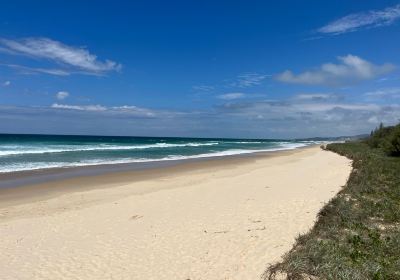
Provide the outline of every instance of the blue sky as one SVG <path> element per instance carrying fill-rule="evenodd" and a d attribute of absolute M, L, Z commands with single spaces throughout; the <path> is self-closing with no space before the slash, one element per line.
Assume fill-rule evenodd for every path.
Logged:
<path fill-rule="evenodd" d="M 366 133 L 380 123 L 391 124 L 400 120 L 400 1 L 111 1 L 41 1 L 39 5 L 31 1 L 7 1 L 0 11 L 0 133 L 30 133 L 218 137 L 263 138 L 280 138 L 348 135 Z"/>

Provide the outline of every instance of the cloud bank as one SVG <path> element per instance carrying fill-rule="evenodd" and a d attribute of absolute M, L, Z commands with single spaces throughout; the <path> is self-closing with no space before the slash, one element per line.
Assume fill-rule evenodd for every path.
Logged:
<path fill-rule="evenodd" d="M 364 95 L 368 97 L 369 98 L 375 99 L 390 98 L 400 98 L 400 89 L 399 87 L 396 87 L 392 88 L 384 88 L 373 91 L 367 92 Z"/>
<path fill-rule="evenodd" d="M 338 57 L 339 63 L 326 63 L 322 65 L 316 70 L 306 71 L 302 73 L 296 74 L 289 70 L 287 70 L 282 73 L 278 74 L 275 78 L 279 81 L 287 83 L 311 85 L 315 85 L 334 86 L 354 84 L 354 83 L 365 80 L 370 80 L 390 72 L 394 70 L 394 65 L 387 63 L 380 65 L 376 65 L 357 56 L 349 54 L 350 55 Z"/>
<path fill-rule="evenodd" d="M 109 135 L 164 136 L 210 137 L 283 138 L 298 138 L 302 137 L 350 135 L 367 133 L 381 122 L 388 125 L 400 119 L 400 104 L 394 102 L 390 104 L 380 104 L 372 102 L 347 102 L 330 93 L 311 93 L 298 95 L 282 100 L 259 100 L 237 99 L 227 100 L 221 105 L 206 110 L 191 110 L 185 111 L 144 108 L 130 105 L 116 106 L 106 106 L 98 104 L 88 105 L 76 105 L 55 103 L 47 107 L 30 107 L 0 106 L 0 131 L 10 133 L 48 133 Z"/>

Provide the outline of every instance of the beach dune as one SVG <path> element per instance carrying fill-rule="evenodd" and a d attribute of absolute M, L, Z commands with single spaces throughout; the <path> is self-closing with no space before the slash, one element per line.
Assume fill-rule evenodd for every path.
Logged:
<path fill-rule="evenodd" d="M 92 178 L 99 187 L 81 189 L 72 186 L 68 191 L 68 185 L 81 179 L 65 180 L 65 186 L 56 194 L 49 196 L 10 200 L 0 206 L 0 279 L 175 279 L 190 280 L 205 279 L 259 279 L 268 264 L 279 260 L 292 246 L 297 236 L 311 228 L 321 207 L 341 189 L 351 172 L 351 162 L 346 158 L 315 146 L 307 148 L 239 159 L 229 163 L 229 159 L 221 159 L 213 162 L 203 161 L 181 169 L 177 166 L 170 172 L 152 178 L 151 174 L 138 180 L 121 181 L 101 187 L 102 180 L 97 177 Z"/>

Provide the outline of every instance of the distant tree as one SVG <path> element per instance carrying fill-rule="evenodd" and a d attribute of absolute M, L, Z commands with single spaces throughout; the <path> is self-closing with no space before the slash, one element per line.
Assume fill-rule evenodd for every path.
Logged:
<path fill-rule="evenodd" d="M 381 124 L 372 131 L 371 130 L 370 137 L 365 141 L 369 146 L 373 148 L 379 148 L 383 149 L 386 154 L 393 156 L 400 156 L 400 124 L 395 126 L 391 126 L 385 127 L 382 122 Z"/>
<path fill-rule="evenodd" d="M 390 134 L 385 140 L 382 146 L 383 146 L 383 150 L 389 155 L 394 156 L 400 156 L 400 124 L 399 124 L 395 126 Z"/>

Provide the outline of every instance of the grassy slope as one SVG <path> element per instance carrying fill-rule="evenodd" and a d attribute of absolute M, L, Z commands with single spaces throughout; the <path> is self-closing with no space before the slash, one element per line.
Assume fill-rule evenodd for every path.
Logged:
<path fill-rule="evenodd" d="M 361 141 L 352 143 L 336 144 L 328 144 L 328 149 L 352 159 L 353 163 L 353 170 L 347 183 L 343 190 L 320 211 L 317 222 L 311 231 L 305 235 L 299 236 L 293 249 L 285 255 L 283 261 L 268 268 L 264 275 L 265 279 L 279 279 L 282 275 L 287 279 L 400 279 L 400 158 L 388 157 L 379 149 L 372 149 Z"/>

